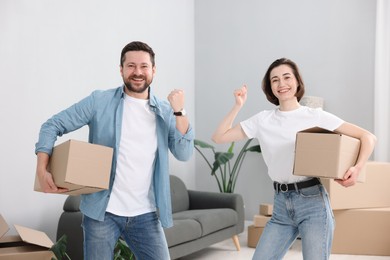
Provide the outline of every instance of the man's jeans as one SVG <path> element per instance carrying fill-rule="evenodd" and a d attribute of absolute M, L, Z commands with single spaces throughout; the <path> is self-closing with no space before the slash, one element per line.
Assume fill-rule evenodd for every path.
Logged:
<path fill-rule="evenodd" d="M 327 192 L 322 185 L 316 185 L 296 191 L 276 191 L 274 197 L 274 202 L 273 215 L 266 225 L 256 248 L 253 258 L 255 260 L 277 260 L 282 259 L 292 244 L 299 235 L 302 241 L 302 248 L 303 258 L 309 260 L 324 260 L 329 259 L 333 237 L 334 225 L 334 217 L 331 209 Z"/>
<path fill-rule="evenodd" d="M 114 248 L 117 241 L 120 236 L 124 239 L 137 259 L 148 260 L 166 260 L 170 259 L 167 242 L 162 228 L 156 212 L 148 213 L 133 217 L 120 217 L 106 212 L 104 222 L 98 221 L 83 215 L 84 245 L 84 260 L 113 260 Z"/>

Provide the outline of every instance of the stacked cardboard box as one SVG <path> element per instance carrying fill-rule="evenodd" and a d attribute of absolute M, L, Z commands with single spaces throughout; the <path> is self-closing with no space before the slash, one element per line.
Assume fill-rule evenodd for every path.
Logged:
<path fill-rule="evenodd" d="M 390 189 L 388 188 L 390 183 L 390 163 L 384 162 L 368 162 L 364 170 L 366 173 L 366 181 L 363 183 L 356 183 L 354 186 L 346 188 L 342 186 L 330 179 L 320 179 L 328 192 L 335 218 L 336 224 L 332 249 L 332 253 L 341 254 L 373 255 L 390 256 Z"/>
<path fill-rule="evenodd" d="M 369 161 L 367 162 L 365 167 L 362 171 L 366 176 L 366 181 L 363 183 L 357 183 L 353 186 L 346 188 L 340 185 L 331 179 L 321 179 L 322 183 L 328 192 L 332 206 L 334 210 L 367 208 L 375 208 L 390 207 L 390 191 L 389 187 L 390 181 L 390 163 Z"/>
<path fill-rule="evenodd" d="M 248 226 L 248 247 L 252 247 L 255 248 L 262 233 L 266 224 L 271 217 L 272 216 L 273 206 L 272 204 L 260 204 L 259 209 L 259 214 L 256 214 L 253 219 L 253 225 Z"/>
<path fill-rule="evenodd" d="M 390 256 L 390 207 L 385 208 L 371 208 L 361 209 L 335 210 L 334 212 L 336 223 L 334 238 L 332 249 L 332 253 L 337 254 L 345 254 Z"/>

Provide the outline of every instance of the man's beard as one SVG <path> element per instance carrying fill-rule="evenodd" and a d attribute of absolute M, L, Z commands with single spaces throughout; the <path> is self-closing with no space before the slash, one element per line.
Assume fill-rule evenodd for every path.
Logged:
<path fill-rule="evenodd" d="M 150 84 L 145 83 L 141 88 L 137 88 L 133 87 L 133 86 L 130 82 L 126 82 L 125 80 L 124 84 L 128 91 L 136 93 L 142 93 L 146 91 L 150 85 Z"/>
<path fill-rule="evenodd" d="M 138 88 L 133 86 L 130 82 L 130 80 L 125 80 L 124 78 L 124 84 L 128 91 L 136 93 L 143 93 L 150 87 L 150 83 L 151 85 L 153 79 L 149 81 L 145 80 L 145 82 L 143 86 Z"/>

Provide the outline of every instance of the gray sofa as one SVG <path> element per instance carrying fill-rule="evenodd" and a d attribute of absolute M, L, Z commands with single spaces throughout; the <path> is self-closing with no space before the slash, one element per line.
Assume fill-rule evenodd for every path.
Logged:
<path fill-rule="evenodd" d="M 244 231 L 244 206 L 242 197 L 238 194 L 233 194 L 188 190 L 182 180 L 171 174 L 170 179 L 172 202 L 173 219 L 174 225 L 170 228 L 164 229 L 170 253 L 171 259 L 176 259 L 205 248 L 213 244 L 227 239 L 232 238 L 237 250 L 239 250 L 238 235 Z M 78 209 L 80 200 L 79 196 L 69 196 L 64 203 L 64 211 L 59 220 L 57 232 L 57 240 L 65 233 L 68 238 L 67 251 L 72 260 L 77 260 L 82 259 L 82 243 L 83 238 L 81 225 L 81 214 Z"/>

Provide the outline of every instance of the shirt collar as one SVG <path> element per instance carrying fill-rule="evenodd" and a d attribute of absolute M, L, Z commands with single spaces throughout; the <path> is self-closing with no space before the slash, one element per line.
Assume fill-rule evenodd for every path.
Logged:
<path fill-rule="evenodd" d="M 151 86 L 149 86 L 148 90 L 149 94 L 148 92 L 149 98 L 149 105 L 153 108 L 155 109 L 158 108 L 158 104 L 156 99 L 153 93 Z M 125 89 L 125 85 L 123 85 L 121 89 L 121 97 L 124 98 L 125 92 L 124 87 Z"/>

